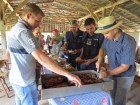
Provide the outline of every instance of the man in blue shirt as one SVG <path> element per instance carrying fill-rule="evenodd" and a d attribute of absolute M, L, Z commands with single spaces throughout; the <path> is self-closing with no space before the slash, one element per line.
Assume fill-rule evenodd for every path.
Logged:
<path fill-rule="evenodd" d="M 70 73 L 66 71 L 55 63 L 54 61 L 43 53 L 41 48 L 40 48 L 39 44 L 36 40 L 32 32 L 36 27 L 38 27 L 41 21 L 44 14 L 40 8 L 34 4 L 27 4 L 23 10 L 22 11 L 22 16 L 15 26 L 13 26 L 8 37 L 7 42 L 7 47 L 6 58 L 10 60 L 11 60 L 11 69 L 9 75 L 9 79 L 13 89 L 15 93 L 15 104 L 18 105 L 38 105 L 38 98 L 37 89 L 35 81 L 35 76 L 36 60 L 45 67 L 54 72 L 61 75 L 66 76 L 69 80 L 74 82 L 77 86 L 80 86 L 81 84 L 80 80 L 77 76 Z"/>
<path fill-rule="evenodd" d="M 82 31 L 78 28 L 78 24 L 76 20 L 72 20 L 70 23 L 70 31 L 66 32 L 64 43 L 64 44 L 66 51 L 65 50 L 67 57 L 68 55 L 68 63 L 69 63 L 74 67 L 76 67 L 76 63 L 75 60 L 79 55 L 80 57 L 81 52 L 82 44 L 83 31 Z"/>
<path fill-rule="evenodd" d="M 97 56 L 99 52 L 99 50 L 102 44 L 104 37 L 102 34 L 96 34 L 94 33 L 96 29 L 95 20 L 92 18 L 87 18 L 85 21 L 84 25 L 86 29 L 86 32 L 84 32 L 83 37 L 83 45 L 80 57 L 79 56 L 76 60 L 78 63 L 78 58 L 80 61 L 80 59 L 84 62 L 79 62 L 80 66 L 80 70 L 95 70 L 96 72 L 96 66 L 95 64 L 97 60 Z"/>
<path fill-rule="evenodd" d="M 127 93 L 131 86 L 133 82 L 136 68 L 135 67 L 135 56 L 136 42 L 134 39 L 134 38 L 123 32 L 122 31 L 119 27 L 122 23 L 121 21 L 117 22 L 116 23 L 116 19 L 112 16 L 107 16 L 109 17 L 105 17 L 98 21 L 98 29 L 94 32 L 97 33 L 103 33 L 105 37 L 104 41 L 101 48 L 99 52 L 98 59 L 98 60 L 95 67 L 100 68 L 101 63 L 104 56 L 107 55 L 108 59 L 109 66 L 109 70 L 105 71 L 106 70 L 100 70 L 100 74 L 101 78 L 112 77 L 114 81 L 114 88 L 112 92 L 111 91 L 112 98 L 114 105 L 126 105 L 126 103 Z"/>

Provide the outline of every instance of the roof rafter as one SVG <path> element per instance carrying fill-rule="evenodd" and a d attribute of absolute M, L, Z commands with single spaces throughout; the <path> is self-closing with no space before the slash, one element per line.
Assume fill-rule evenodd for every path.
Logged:
<path fill-rule="evenodd" d="M 106 15 L 106 8 L 102 8 L 102 17 L 105 17 Z"/>
<path fill-rule="evenodd" d="M 75 9 L 69 9 L 61 8 L 55 7 L 57 8 L 45 7 L 47 10 L 60 10 L 64 11 L 76 12 L 81 12 L 81 11 L 81 10 L 76 9 L 77 10 L 75 11 Z M 86 12 L 88 11 L 83 11 L 82 12 Z"/>
<path fill-rule="evenodd" d="M 56 1 L 60 2 L 58 1 L 68 3 L 75 6 L 81 7 L 86 10 L 87 10 L 86 6 L 84 5 L 87 5 L 83 2 L 79 2 L 74 0 L 56 0 Z"/>
<path fill-rule="evenodd" d="M 110 8 L 112 8 L 110 7 L 116 6 L 125 2 L 130 1 L 128 0 L 121 0 L 112 4 L 106 5 L 108 6 L 101 7 L 98 9 L 94 11 L 94 15 L 95 14 L 103 10 L 103 8 L 107 8 L 105 9 Z M 83 17 L 78 19 L 79 21 L 88 17 L 92 15 L 89 15 L 91 14 L 87 15 Z"/>
<path fill-rule="evenodd" d="M 61 2 L 54 2 L 54 6 L 55 4 L 60 6 L 64 8 L 71 9 L 71 8 L 65 5 L 60 3 Z"/>
<path fill-rule="evenodd" d="M 7 0 L 2 0 L 6 3 L 4 4 L 7 4 L 9 9 L 12 11 L 14 11 L 14 9 L 13 8 Z"/>
<path fill-rule="evenodd" d="M 113 6 L 109 14 L 110 17 L 114 11 L 115 11 L 116 7 L 117 6 Z"/>
<path fill-rule="evenodd" d="M 87 7 L 87 9 L 91 15 L 95 20 L 97 22 L 99 19 L 97 15 L 93 13 L 89 7 Z"/>
<path fill-rule="evenodd" d="M 25 0 L 20 4 L 19 4 L 17 8 L 8 16 L 6 17 L 5 22 L 6 22 L 12 18 L 18 11 L 20 11 L 21 8 L 28 3 L 29 0 Z"/>
<path fill-rule="evenodd" d="M 134 3 L 140 5 L 140 1 L 136 0 L 132 0 Z"/>
<path fill-rule="evenodd" d="M 123 24 L 122 27 L 123 27 L 129 30 L 136 31 L 136 30 L 130 27 Z"/>
<path fill-rule="evenodd" d="M 119 7 L 117 8 L 124 12 L 133 16 L 140 19 L 140 17 L 136 15 L 128 10 L 125 9 L 121 7 Z"/>
<path fill-rule="evenodd" d="M 85 4 L 84 2 L 80 2 L 73 0 L 68 0 L 70 1 L 66 0 L 57 0 L 63 2 L 64 2 L 74 5 L 78 6 L 77 5 L 80 7 L 81 7 L 89 12 L 91 16 L 95 19 L 96 23 L 99 19 L 98 16 L 95 14 L 94 13 L 90 8 L 89 5 Z"/>
<path fill-rule="evenodd" d="M 129 19 L 123 16 L 116 12 L 114 13 L 120 16 L 120 17 L 130 22 L 131 23 L 135 24 L 136 25 L 140 26 L 140 24 L 136 23 L 137 22 L 132 21 Z"/>
<path fill-rule="evenodd" d="M 5 4 L 4 9 L 5 13 L 7 8 L 8 8 L 8 4 Z"/>

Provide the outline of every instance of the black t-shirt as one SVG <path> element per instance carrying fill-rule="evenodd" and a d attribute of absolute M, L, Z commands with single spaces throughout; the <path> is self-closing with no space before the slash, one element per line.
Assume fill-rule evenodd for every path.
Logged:
<path fill-rule="evenodd" d="M 101 34 L 95 34 L 92 36 L 91 36 L 87 33 L 85 31 L 83 38 L 83 53 L 82 58 L 85 59 L 89 59 L 93 58 L 97 56 L 99 52 L 99 50 L 101 47 L 102 43 L 104 39 L 104 36 Z"/>

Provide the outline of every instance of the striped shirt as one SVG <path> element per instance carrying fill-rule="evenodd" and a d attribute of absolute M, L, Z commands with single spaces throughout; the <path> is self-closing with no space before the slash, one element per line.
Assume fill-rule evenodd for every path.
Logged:
<path fill-rule="evenodd" d="M 123 32 L 122 32 L 120 36 L 117 41 L 106 39 L 104 39 L 104 41 L 102 45 L 102 47 L 105 51 L 107 53 L 109 66 L 110 68 L 110 70 L 112 70 L 118 67 L 122 64 L 126 64 L 130 65 L 129 69 L 126 71 L 117 75 L 114 76 L 117 77 L 121 77 L 130 76 L 134 76 L 135 74 L 135 69 L 136 71 L 135 64 L 135 56 L 136 42 L 134 38 L 130 36 Z"/>
<path fill-rule="evenodd" d="M 9 74 L 9 78 L 10 82 L 20 86 L 27 86 L 35 81 L 35 73 L 36 61 L 32 55 L 31 54 L 33 51 L 39 48 L 40 48 L 39 45 L 36 40 L 29 25 L 25 22 L 23 20 L 19 20 L 17 24 L 11 29 L 10 34 L 7 38 L 7 50 L 9 51 L 12 65 L 11 64 L 11 69 Z"/>

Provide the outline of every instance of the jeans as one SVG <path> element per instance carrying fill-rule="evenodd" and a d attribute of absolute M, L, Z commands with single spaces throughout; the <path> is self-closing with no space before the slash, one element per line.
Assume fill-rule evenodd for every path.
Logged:
<path fill-rule="evenodd" d="M 114 88 L 111 92 L 112 102 L 113 100 L 113 105 L 126 105 L 127 100 L 126 97 L 127 99 L 127 94 L 130 89 L 134 79 L 134 76 L 130 77 L 115 77 L 111 78 L 114 80 Z"/>
<path fill-rule="evenodd" d="M 86 65 L 83 63 L 81 64 L 80 65 L 80 71 L 83 70 L 92 70 L 97 71 L 97 69 L 95 63 L 92 63 L 88 65 Z"/>
<path fill-rule="evenodd" d="M 33 83 L 25 87 L 24 87 L 11 83 L 13 89 L 15 93 L 15 105 L 38 105 L 38 98 L 37 87 L 35 82 L 33 82 Z"/>

